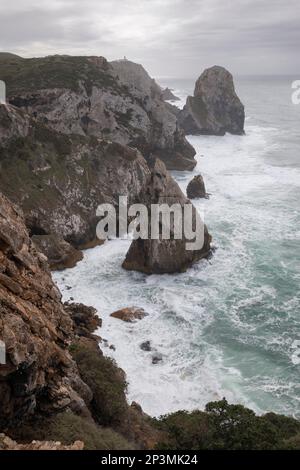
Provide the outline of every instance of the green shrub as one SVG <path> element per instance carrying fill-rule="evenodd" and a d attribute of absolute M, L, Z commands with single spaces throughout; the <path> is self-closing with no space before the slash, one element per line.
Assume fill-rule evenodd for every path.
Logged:
<path fill-rule="evenodd" d="M 76 342 L 71 349 L 71 353 L 78 366 L 80 374 L 83 380 L 91 389 L 93 393 L 92 408 L 93 416 L 99 424 L 106 425 L 113 427 L 118 427 L 126 421 L 128 412 L 128 406 L 125 393 L 127 385 L 123 371 L 120 370 L 112 359 L 103 356 L 101 352 L 93 348 Z"/>
<path fill-rule="evenodd" d="M 29 442 L 36 440 L 58 441 L 64 444 L 70 444 L 77 440 L 83 441 L 85 445 L 83 449 L 90 450 L 123 450 L 132 449 L 133 445 L 127 441 L 124 437 L 109 428 L 105 428 L 98 426 L 92 421 L 74 414 L 70 410 L 53 416 L 49 418 L 39 418 L 32 422 L 29 421 L 17 429 L 12 432 L 7 433 L 15 439 L 22 442 Z"/>

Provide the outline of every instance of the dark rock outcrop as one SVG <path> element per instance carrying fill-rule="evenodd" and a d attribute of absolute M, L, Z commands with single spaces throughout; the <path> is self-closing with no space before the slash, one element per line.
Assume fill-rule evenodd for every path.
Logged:
<path fill-rule="evenodd" d="M 204 198 L 208 197 L 206 191 L 204 181 L 202 175 L 196 175 L 189 183 L 187 187 L 187 197 L 190 199 L 200 198 Z"/>
<path fill-rule="evenodd" d="M 146 158 L 152 153 L 158 151 L 163 160 L 165 151 L 167 155 L 166 162 L 170 168 L 177 169 L 177 161 L 181 155 L 183 162 L 178 169 L 194 167 L 196 163 L 194 159 L 195 151 L 187 142 L 183 133 L 179 131 L 176 118 L 168 109 L 162 97 L 161 89 L 140 65 L 125 60 L 108 63 L 104 57 L 51 56 L 43 58 L 26 59 L 12 58 L 0 61 L 0 77 L 7 83 L 7 96 L 9 103 L 21 108 L 53 130 L 66 134 L 77 134 L 83 136 L 93 136 L 138 148 Z M 173 153 L 176 157 L 173 163 L 169 158 Z"/>
<path fill-rule="evenodd" d="M 33 235 L 32 240 L 36 246 L 38 250 L 44 254 L 47 258 L 51 270 L 62 270 L 68 268 L 72 268 L 76 266 L 77 262 L 83 259 L 83 253 L 79 250 L 75 249 L 71 244 L 67 242 L 61 237 L 52 233 L 51 235 Z"/>
<path fill-rule="evenodd" d="M 6 363 L 0 366 L 0 429 L 36 411 L 48 413 L 70 408 L 84 414 L 89 414 L 81 395 L 89 396 L 89 389 L 79 376 L 76 365 L 67 350 L 73 336 L 73 328 L 72 321 L 60 301 L 61 295 L 51 278 L 47 267 L 46 258 L 36 250 L 28 235 L 21 212 L 0 194 L 0 338 L 6 346 Z"/>
<path fill-rule="evenodd" d="M 193 217 L 192 224 L 193 229 L 195 230 L 196 219 L 198 223 L 198 230 L 202 238 L 202 244 L 201 248 L 193 250 L 186 250 L 187 239 L 183 233 L 180 240 L 174 237 L 174 225 L 170 225 L 170 239 L 163 239 L 160 235 L 159 239 L 143 239 L 139 238 L 133 241 L 123 263 L 123 269 L 140 271 L 149 274 L 155 273 L 156 274 L 180 272 L 184 271 L 195 262 L 209 255 L 211 238 L 206 227 L 201 220 L 194 207 L 191 205 Z M 153 164 L 152 172 L 145 193 L 145 203 L 150 210 L 151 204 L 165 204 L 170 207 L 174 204 L 179 204 L 181 215 L 185 204 L 191 204 L 189 200 L 184 196 L 178 185 L 172 178 L 164 165 L 160 160 L 156 160 Z M 152 229 L 149 225 L 149 235 Z M 164 222 L 160 222 L 161 229 Z"/>
<path fill-rule="evenodd" d="M 244 107 L 237 95 L 235 91 L 232 75 L 224 68 L 219 66 L 214 66 L 204 71 L 197 81 L 195 87 L 194 96 L 189 96 L 183 109 L 178 115 L 178 119 L 181 126 L 187 134 L 197 135 L 202 134 L 223 135 L 227 132 L 234 134 L 240 135 L 244 134 L 244 122 L 245 118 Z"/>

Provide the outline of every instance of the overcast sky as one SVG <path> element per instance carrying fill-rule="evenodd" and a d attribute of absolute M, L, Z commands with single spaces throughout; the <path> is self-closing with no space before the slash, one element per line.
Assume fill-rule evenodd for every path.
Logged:
<path fill-rule="evenodd" d="M 300 0 L 294 0 L 46 0 L 0 0 L 0 50 L 13 52 L 28 57 L 60 53 L 77 55 L 103 55 L 110 60 L 126 56 L 131 60 L 142 63 L 153 76 L 197 77 L 204 68 L 216 64 L 225 66 L 235 74 L 300 74 Z"/>

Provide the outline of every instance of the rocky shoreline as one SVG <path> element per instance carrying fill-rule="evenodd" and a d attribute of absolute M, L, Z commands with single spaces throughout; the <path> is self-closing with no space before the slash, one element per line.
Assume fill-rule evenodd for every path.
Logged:
<path fill-rule="evenodd" d="M 195 151 L 185 137 L 186 133 L 222 135 L 226 132 L 244 134 L 244 109 L 235 93 L 232 76 L 223 68 L 213 67 L 202 74 L 196 83 L 194 97 L 189 97 L 185 109 L 175 112 L 165 100 L 170 98 L 170 90 L 162 90 L 141 65 L 125 60 L 108 63 L 104 57 L 53 56 L 37 59 L 27 59 L 5 54 L 0 56 L 0 76 L 7 82 L 8 104 L 0 105 L 0 337 L 6 347 L 6 362 L 0 365 L 0 449 L 165 449 L 240 449 L 299 448 L 300 424 L 296 420 L 270 413 L 261 417 L 239 405 L 229 405 L 225 400 L 208 404 L 205 411 L 177 412 L 157 420 L 146 415 L 137 403 L 128 404 L 126 397 L 126 378 L 124 372 L 110 359 L 104 356 L 101 349 L 101 312 L 81 304 L 62 303 L 61 294 L 52 279 L 50 269 L 72 268 L 83 257 L 81 249 L 96 244 L 97 206 L 103 202 L 117 206 L 119 194 L 127 196 L 130 204 L 142 202 L 148 207 L 156 203 L 191 205 L 193 224 L 201 220 L 195 208 L 182 192 L 168 170 L 191 170 L 196 166 Z M 124 269 L 154 274 L 181 272 L 211 253 L 211 236 L 203 223 L 204 238 L 202 248 L 191 252 L 186 249 L 186 239 L 175 240 L 173 225 L 171 240 L 133 240 L 123 264 Z M 141 320 L 146 313 L 137 307 L 111 313 L 114 318 L 128 322 Z M 204 181 L 199 174 L 188 186 L 187 197 L 206 197 Z M 162 361 L 161 355 L 153 350 L 152 364 Z M 151 352 L 151 343 L 143 342 L 140 349 Z"/>

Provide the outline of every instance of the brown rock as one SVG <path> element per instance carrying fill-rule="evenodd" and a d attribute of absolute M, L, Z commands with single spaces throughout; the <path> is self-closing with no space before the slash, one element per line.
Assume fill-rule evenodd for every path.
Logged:
<path fill-rule="evenodd" d="M 197 175 L 190 181 L 187 187 L 187 196 L 189 199 L 200 198 L 206 198 L 207 196 L 204 181 L 202 175 Z"/>
<path fill-rule="evenodd" d="M 70 316 L 74 323 L 74 327 L 75 333 L 79 336 L 83 336 L 87 338 L 94 337 L 93 332 L 98 328 L 102 327 L 102 321 L 97 314 L 97 310 L 92 307 L 86 306 L 80 303 L 70 303 L 66 302 L 64 305 L 65 310 Z"/>
<path fill-rule="evenodd" d="M 132 307 L 128 308 L 125 308 L 112 313 L 110 316 L 121 320 L 127 322 L 135 322 L 136 320 L 140 320 L 144 318 L 147 314 L 142 308 Z"/>

